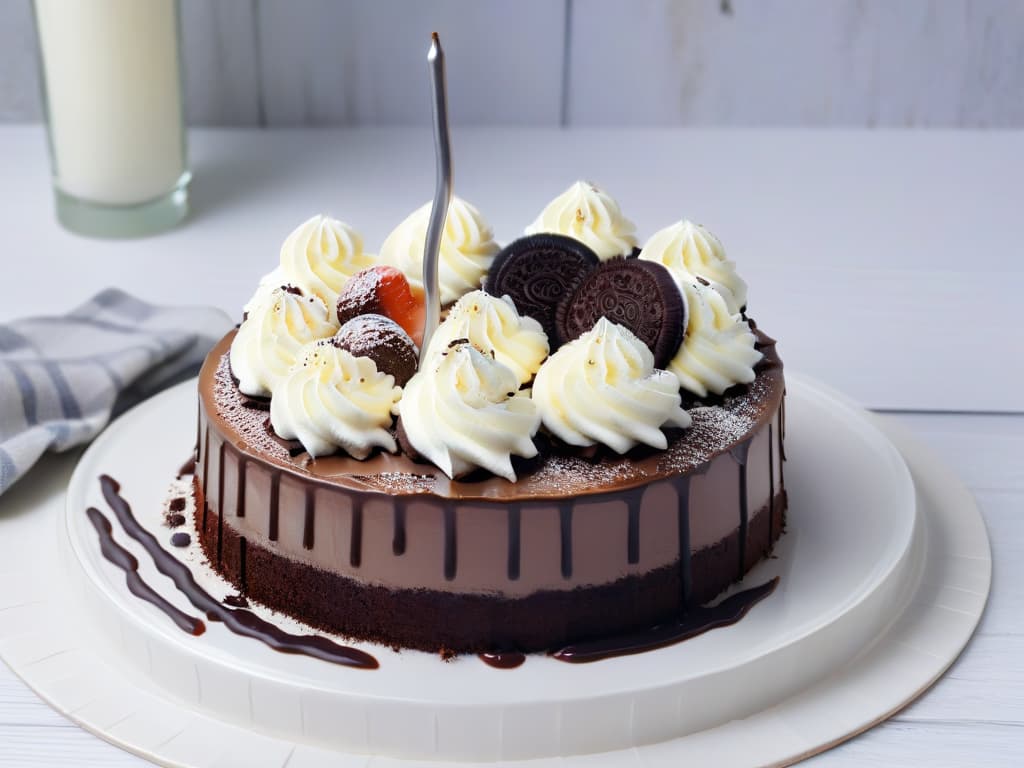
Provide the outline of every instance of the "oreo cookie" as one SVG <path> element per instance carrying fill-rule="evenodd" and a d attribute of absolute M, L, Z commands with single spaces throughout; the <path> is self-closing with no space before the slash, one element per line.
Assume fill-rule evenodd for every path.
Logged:
<path fill-rule="evenodd" d="M 508 245 L 495 257 L 484 285 L 484 291 L 495 296 L 510 296 L 520 314 L 531 316 L 542 324 L 554 352 L 556 336 L 555 314 L 559 302 L 571 295 L 584 277 L 598 266 L 599 260 L 595 253 L 583 243 L 572 238 L 551 234 L 539 234 L 519 238 Z"/>
<path fill-rule="evenodd" d="M 613 259 L 603 263 L 584 277 L 573 293 L 558 305 L 556 316 L 557 342 L 562 345 L 589 331 L 602 316 L 629 329 L 649 347 L 654 355 L 656 368 L 664 368 L 672 360 L 683 340 L 687 319 L 686 303 L 670 272 L 661 265 L 650 261 L 634 259 Z"/>
<path fill-rule="evenodd" d="M 332 343 L 358 357 L 363 356 L 371 358 L 375 363 L 379 371 L 392 375 L 397 385 L 404 386 L 417 370 L 418 358 L 416 346 L 410 337 L 400 325 L 390 318 L 377 314 L 364 314 L 355 316 L 344 324 L 332 339 Z"/>

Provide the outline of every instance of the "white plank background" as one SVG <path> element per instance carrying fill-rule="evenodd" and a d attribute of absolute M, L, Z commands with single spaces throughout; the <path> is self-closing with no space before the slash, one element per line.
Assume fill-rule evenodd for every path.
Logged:
<path fill-rule="evenodd" d="M 1024 3 L 1007 0 L 964 2 L 957 0 L 873 0 L 829 2 L 814 0 L 731 0 L 726 4 L 697 0 L 648 0 L 626 3 L 615 0 L 578 0 L 573 7 L 568 121 L 572 124 L 852 125 L 865 126 L 1001 126 L 1024 125 Z"/>
<path fill-rule="evenodd" d="M 181 5 L 187 119 L 191 122 L 208 124 L 255 126 L 265 122 L 261 89 L 261 62 L 255 41 L 258 24 L 253 0 L 184 0 Z"/>
<path fill-rule="evenodd" d="M 36 34 L 29 0 L 0 1 L 0 121 L 38 120 L 40 116 L 40 89 L 39 85 Z"/>
<path fill-rule="evenodd" d="M 522 0 L 513 4 L 494 0 L 381 0 L 181 0 L 188 118 L 196 125 L 273 126 L 402 124 L 429 120 L 423 59 L 429 31 L 441 32 L 448 52 L 453 120 L 461 124 L 598 125 L 888 126 L 1009 127 L 1024 125 L 1024 4 L 1016 0 L 635 0 Z M 0 1 L 0 121 L 30 121 L 40 119 L 38 76 L 30 0 Z"/>
<path fill-rule="evenodd" d="M 425 55 L 431 31 L 441 31 L 448 56 L 448 74 L 452 117 L 463 123 L 554 124 L 560 118 L 565 14 L 562 4 L 538 0 L 521 0 L 515 3 L 470 3 L 463 0 L 446 0 L 427 3 L 386 0 L 373 2 L 318 0 L 262 0 L 259 4 L 258 40 L 266 118 L 268 125 L 396 124 L 428 121 L 430 109 Z"/>

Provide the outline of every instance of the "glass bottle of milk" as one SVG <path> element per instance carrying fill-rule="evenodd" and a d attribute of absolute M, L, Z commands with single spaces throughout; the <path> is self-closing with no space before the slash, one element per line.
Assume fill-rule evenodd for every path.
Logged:
<path fill-rule="evenodd" d="M 186 215 L 189 178 L 186 160 L 177 0 L 34 0 L 43 74 L 44 106 L 47 113 L 58 219 L 69 229 L 87 235 L 106 237 L 142 236 L 174 226 Z"/>

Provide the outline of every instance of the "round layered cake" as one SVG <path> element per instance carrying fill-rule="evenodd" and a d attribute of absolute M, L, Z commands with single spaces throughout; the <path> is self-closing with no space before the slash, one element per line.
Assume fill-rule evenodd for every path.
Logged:
<path fill-rule="evenodd" d="M 448 314 L 416 365 L 422 329 L 422 236 L 427 210 L 414 213 L 385 241 L 380 258 L 365 254 L 354 229 L 325 217 L 312 218 L 286 240 L 279 267 L 262 281 L 241 325 L 213 348 L 200 375 L 196 526 L 207 559 L 244 595 L 323 630 L 391 645 L 445 653 L 556 650 L 568 644 L 637 632 L 678 618 L 716 597 L 770 552 L 785 520 L 783 370 L 774 343 L 745 318 L 746 288 L 711 233 L 685 220 L 654 234 L 641 249 L 615 202 L 595 186 L 579 182 L 550 204 L 524 236 L 500 250 L 477 209 L 458 199 L 450 211 L 441 249 L 441 293 Z"/>

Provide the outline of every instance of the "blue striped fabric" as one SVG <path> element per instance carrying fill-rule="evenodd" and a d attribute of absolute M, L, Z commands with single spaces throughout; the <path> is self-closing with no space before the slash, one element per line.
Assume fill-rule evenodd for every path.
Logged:
<path fill-rule="evenodd" d="M 92 440 L 119 412 L 162 389 L 194 375 L 209 349 L 232 323 L 220 310 L 203 307 L 160 307 L 147 303 L 116 289 L 107 289 L 65 316 L 31 318 L 0 325 L 0 495 L 27 472 L 47 450 L 62 451 Z"/>

